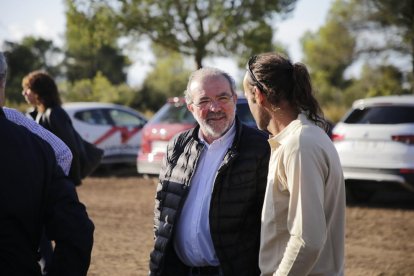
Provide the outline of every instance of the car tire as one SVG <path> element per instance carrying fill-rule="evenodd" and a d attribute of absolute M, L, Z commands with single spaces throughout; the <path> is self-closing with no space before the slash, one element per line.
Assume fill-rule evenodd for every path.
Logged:
<path fill-rule="evenodd" d="M 373 191 L 357 187 L 351 187 L 351 185 L 346 185 L 346 199 L 347 203 L 365 203 L 369 201 L 373 196 L 374 192 Z"/>

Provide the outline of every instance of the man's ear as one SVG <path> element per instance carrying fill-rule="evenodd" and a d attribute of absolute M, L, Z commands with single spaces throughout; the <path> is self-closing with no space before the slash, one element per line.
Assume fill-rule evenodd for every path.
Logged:
<path fill-rule="evenodd" d="M 254 97 L 255 101 L 253 102 L 256 102 L 261 105 L 262 105 L 265 99 L 265 95 L 255 86 L 254 88 L 255 90 Z"/>
<path fill-rule="evenodd" d="M 187 104 L 187 108 L 192 114 L 194 110 L 194 108 L 192 104 L 191 104 Z"/>

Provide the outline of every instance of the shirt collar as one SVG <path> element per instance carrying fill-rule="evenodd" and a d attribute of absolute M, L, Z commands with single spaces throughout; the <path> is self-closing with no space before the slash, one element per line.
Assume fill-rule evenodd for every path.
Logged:
<path fill-rule="evenodd" d="M 310 124 L 305 113 L 300 113 L 296 119 L 289 123 L 287 127 L 286 127 L 279 133 L 273 136 L 269 137 L 268 142 L 273 149 L 278 147 L 284 143 L 284 142 L 292 132 L 302 125 L 306 124 Z"/>

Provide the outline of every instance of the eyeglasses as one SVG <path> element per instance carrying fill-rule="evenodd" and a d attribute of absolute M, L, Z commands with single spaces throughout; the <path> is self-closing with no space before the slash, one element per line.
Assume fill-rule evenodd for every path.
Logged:
<path fill-rule="evenodd" d="M 214 103 L 221 106 L 226 104 L 229 103 L 233 96 L 233 95 L 224 94 L 224 95 L 217 96 L 215 99 L 207 98 L 203 98 L 198 102 L 193 102 L 192 104 L 198 107 L 203 109 L 206 108 L 210 108 L 212 105 Z"/>
<path fill-rule="evenodd" d="M 258 81 L 251 68 L 252 64 L 256 61 L 257 57 L 258 56 L 254 55 L 248 61 L 248 62 L 246 66 L 246 70 L 247 69 L 249 73 L 251 78 L 257 87 L 264 93 L 266 93 L 266 90 L 262 84 Z"/>

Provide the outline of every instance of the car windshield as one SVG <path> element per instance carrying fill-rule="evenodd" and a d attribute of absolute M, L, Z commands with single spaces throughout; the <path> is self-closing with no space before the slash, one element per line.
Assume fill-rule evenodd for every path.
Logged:
<path fill-rule="evenodd" d="M 353 124 L 393 124 L 414 123 L 414 106 L 375 106 L 371 107 L 367 107 L 360 109 L 355 109 L 351 111 L 349 115 L 345 118 L 344 123 Z"/>
<path fill-rule="evenodd" d="M 185 104 L 181 103 L 167 103 L 156 113 L 150 121 L 152 123 L 186 123 L 193 124 L 196 122 L 193 116 Z M 246 100 L 239 100 L 237 104 L 237 108 L 236 112 L 240 120 L 244 123 L 252 127 L 256 127 L 256 123 L 251 113 L 248 105 Z"/>
<path fill-rule="evenodd" d="M 191 113 L 187 108 L 185 104 L 179 103 L 169 103 L 165 105 L 154 115 L 155 116 L 151 119 L 151 123 L 195 123 L 195 119 L 193 117 Z"/>
<path fill-rule="evenodd" d="M 111 109 L 110 111 L 109 109 L 109 114 L 112 119 L 117 126 L 143 126 L 145 123 L 145 121 L 138 117 L 127 112 L 115 109 Z"/>

